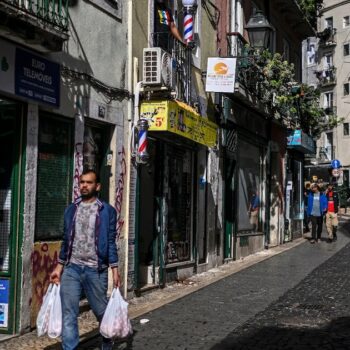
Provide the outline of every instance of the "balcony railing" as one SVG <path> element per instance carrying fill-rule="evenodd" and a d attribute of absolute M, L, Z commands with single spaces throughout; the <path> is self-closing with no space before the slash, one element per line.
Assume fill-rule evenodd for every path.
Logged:
<path fill-rule="evenodd" d="M 336 32 L 337 32 L 336 28 L 326 28 L 321 32 L 317 33 L 317 37 L 320 39 L 319 44 L 319 46 L 329 46 L 336 45 Z"/>
<path fill-rule="evenodd" d="M 167 32 L 157 32 L 153 34 L 153 47 L 159 47 L 170 54 L 172 58 L 173 66 L 173 74 L 175 74 L 175 85 L 176 98 L 185 102 L 191 104 L 192 100 L 191 91 L 191 65 L 193 45 L 186 46 L 177 40 L 170 34 Z"/>
<path fill-rule="evenodd" d="M 2 0 L 0 3 L 0 7 L 6 7 L 16 9 L 30 16 L 38 21 L 43 21 L 44 23 L 48 23 L 60 30 L 66 31 L 68 27 L 68 0 Z"/>
<path fill-rule="evenodd" d="M 336 68 L 334 67 L 329 67 L 331 68 L 319 71 L 316 71 L 315 73 L 317 78 L 319 82 L 319 85 L 324 86 L 332 85 L 336 84 Z"/>
<path fill-rule="evenodd" d="M 248 43 L 247 42 L 242 35 L 238 32 L 229 32 L 231 33 L 227 33 L 228 51 L 228 55 L 231 56 L 242 56 L 245 54 L 246 48 Z"/>
<path fill-rule="evenodd" d="M 326 115 L 336 115 L 337 111 L 337 107 L 335 106 L 327 106 L 329 107 L 325 107 L 324 110 Z"/>

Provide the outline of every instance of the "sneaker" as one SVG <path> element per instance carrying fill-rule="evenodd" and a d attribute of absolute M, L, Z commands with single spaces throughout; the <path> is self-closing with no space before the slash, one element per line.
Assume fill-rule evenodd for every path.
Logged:
<path fill-rule="evenodd" d="M 309 243 L 314 244 L 315 242 L 315 240 L 313 239 L 309 241 L 311 242 Z"/>
<path fill-rule="evenodd" d="M 333 239 L 329 238 L 327 239 L 327 243 L 332 243 Z"/>

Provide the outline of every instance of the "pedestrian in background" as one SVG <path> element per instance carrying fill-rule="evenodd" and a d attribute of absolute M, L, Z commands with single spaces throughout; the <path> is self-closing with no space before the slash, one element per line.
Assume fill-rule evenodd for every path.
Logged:
<path fill-rule="evenodd" d="M 74 350 L 78 348 L 79 340 L 78 320 L 80 299 L 83 290 L 91 308 L 99 322 L 101 322 L 107 305 L 108 266 L 112 268 L 114 287 L 120 287 L 120 280 L 118 269 L 118 260 L 116 242 L 116 210 L 108 204 L 99 200 L 98 195 L 101 185 L 96 171 L 88 170 L 81 175 L 79 184 L 81 197 L 65 209 L 64 218 L 64 235 L 57 266 L 49 277 L 52 283 L 60 283 L 60 293 L 62 305 L 62 342 L 63 350 Z M 111 350 L 113 346 L 112 339 L 103 338 L 101 350 Z"/>
<path fill-rule="evenodd" d="M 326 196 L 320 192 L 320 188 L 318 184 L 311 184 L 311 192 L 308 197 L 308 208 L 307 213 L 310 218 L 311 223 L 312 227 L 312 238 L 310 242 L 313 243 L 318 242 L 321 238 L 323 222 L 323 217 L 327 210 L 327 205 L 328 205 Z"/>
<path fill-rule="evenodd" d="M 310 182 L 306 183 L 304 190 L 304 232 L 306 233 L 310 232 L 309 225 L 309 217 L 307 212 L 308 204 L 308 197 L 311 191 L 310 188 Z"/>
<path fill-rule="evenodd" d="M 326 224 L 328 235 L 328 242 L 330 243 L 337 240 L 337 238 L 338 216 L 337 216 L 339 205 L 339 200 L 338 193 L 334 190 L 334 186 L 330 183 L 327 188 L 326 192 L 326 196 L 328 201 L 328 205 L 326 217 Z"/>

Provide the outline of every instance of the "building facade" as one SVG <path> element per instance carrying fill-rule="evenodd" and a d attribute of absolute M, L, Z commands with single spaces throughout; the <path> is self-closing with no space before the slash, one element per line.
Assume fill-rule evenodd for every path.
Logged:
<path fill-rule="evenodd" d="M 349 3 L 345 1 L 329 1 L 325 0 L 318 21 L 318 33 L 317 38 L 313 37 L 308 39 L 304 49 L 304 63 L 305 79 L 312 82 L 320 91 L 320 102 L 328 119 L 336 116 L 343 120 L 335 128 L 324 131 L 317 141 L 317 150 L 316 157 L 311 157 L 306 168 L 306 174 L 308 181 L 314 175 L 326 182 L 336 180 L 339 184 L 349 188 L 349 173 L 350 155 L 348 151 L 350 145 L 349 126 L 349 87 L 348 78 L 350 73 L 349 58 L 349 48 L 348 37 L 350 29 L 349 20 Z M 331 161 L 338 158 L 342 165 L 342 172 L 338 178 L 332 180 L 332 175 L 329 170 Z"/>
<path fill-rule="evenodd" d="M 3 25 L 0 32 L 0 55 L 1 61 L 0 80 L 1 150 L 0 173 L 1 223 L 0 280 L 5 313 L 0 328 L 1 333 L 20 333 L 35 327 L 36 316 L 49 282 L 49 275 L 56 263 L 63 232 L 63 210 L 79 193 L 79 177 L 84 168 L 94 169 L 100 173 L 102 184 L 101 198 L 113 204 L 118 203 L 123 179 L 123 165 L 125 161 L 124 138 L 124 118 L 127 113 L 127 101 L 129 97 L 126 84 L 127 74 L 127 52 L 119 48 L 127 46 L 127 9 L 118 1 L 113 4 L 91 0 L 86 2 L 56 2 L 44 1 L 39 3 L 16 1 L 1 1 L 0 14 Z M 95 25 L 91 26 L 92 18 Z"/>

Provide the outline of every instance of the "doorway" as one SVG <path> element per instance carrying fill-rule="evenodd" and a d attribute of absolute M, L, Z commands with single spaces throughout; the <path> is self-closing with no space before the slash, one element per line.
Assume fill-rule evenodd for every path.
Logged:
<path fill-rule="evenodd" d="M 112 128 L 108 125 L 100 123 L 95 123 L 92 121 L 88 120 L 85 125 L 84 132 L 83 157 L 83 170 L 94 170 L 100 177 L 101 184 L 100 199 L 109 202 L 109 193 L 111 169 L 111 163 L 109 160 L 109 156 L 111 153 L 110 146 L 112 135 Z"/>

